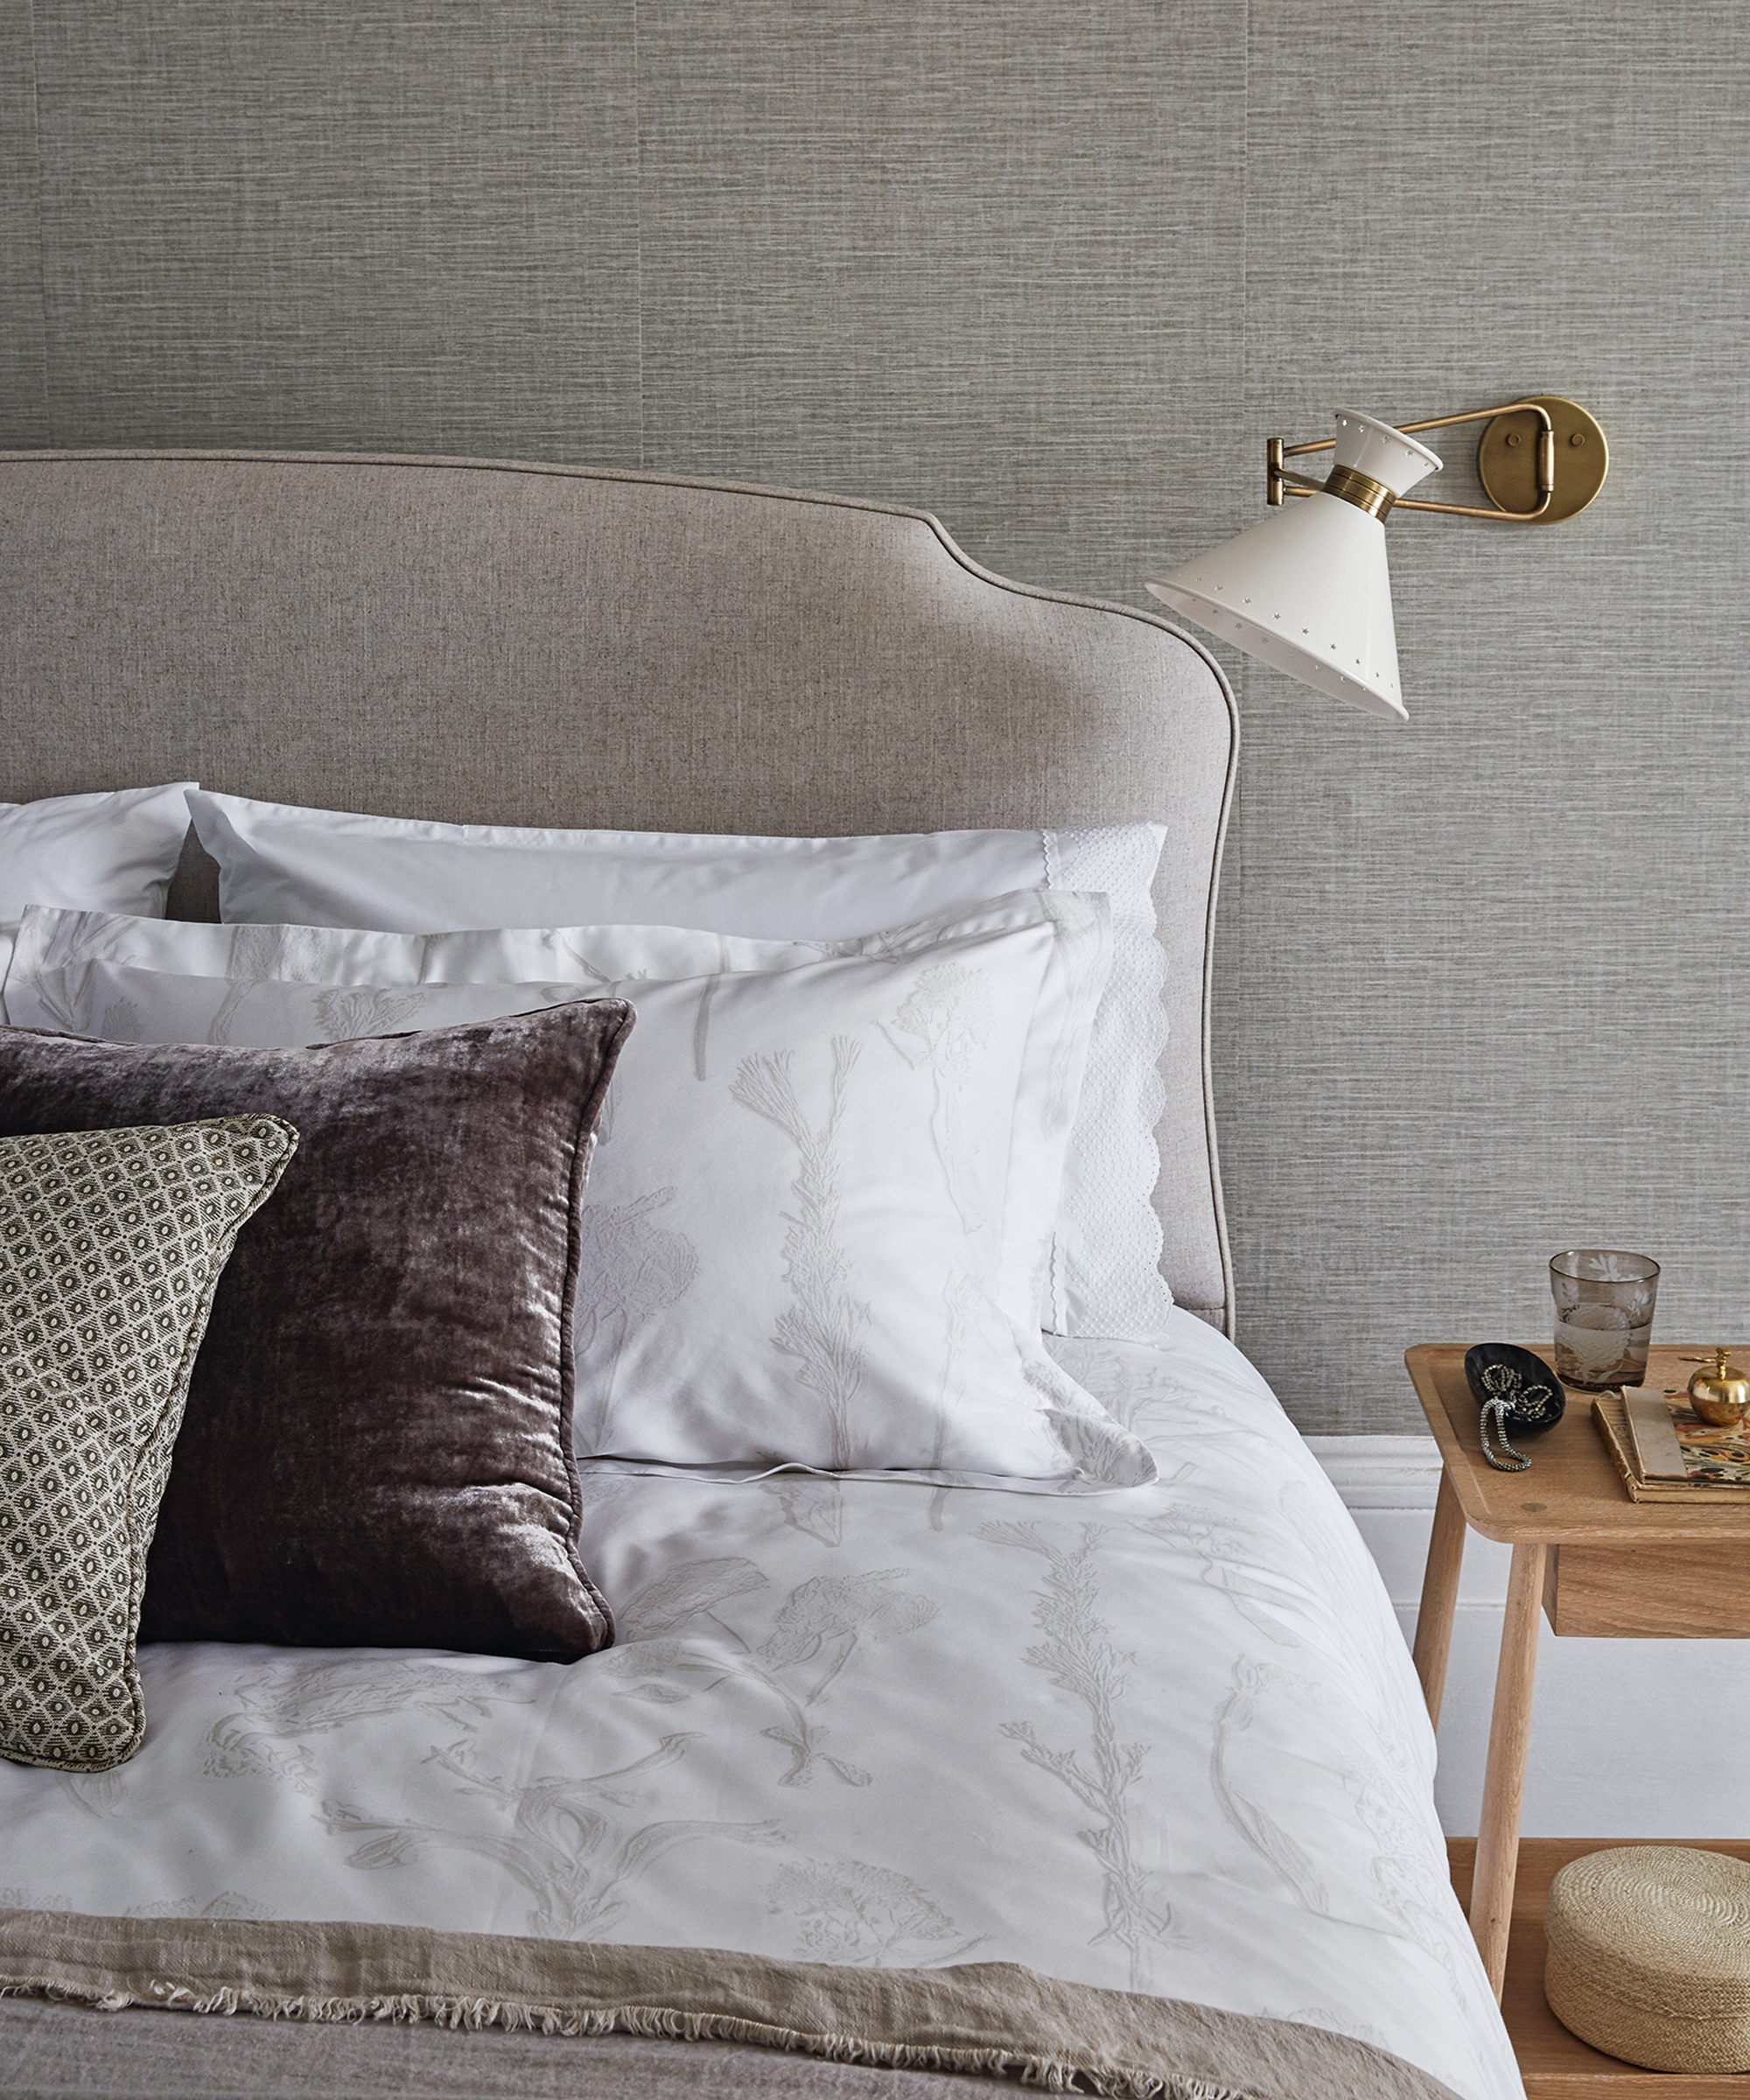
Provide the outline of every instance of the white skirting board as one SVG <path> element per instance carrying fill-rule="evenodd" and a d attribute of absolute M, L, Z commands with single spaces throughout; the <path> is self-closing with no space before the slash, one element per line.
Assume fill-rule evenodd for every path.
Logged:
<path fill-rule="evenodd" d="M 1750 1837 L 1750 1788 L 1731 1780 L 1728 1769 L 1750 1728 L 1750 1642 L 1558 1639 L 1544 1620 L 1541 1631 L 1522 1830 L 1525 1837 Z M 1410 1436 L 1310 1437 L 1308 1443 L 1346 1502 L 1380 1568 L 1408 1642 L 1412 1639 L 1439 1472 L 1433 1439 Z M 1448 1835 L 1476 1832 L 1510 1550 L 1468 1532 L 1441 1719 L 1437 1802 Z"/>

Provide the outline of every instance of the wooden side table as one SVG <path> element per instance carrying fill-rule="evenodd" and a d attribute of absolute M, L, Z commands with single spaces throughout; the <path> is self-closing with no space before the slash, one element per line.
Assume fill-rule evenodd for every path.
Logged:
<path fill-rule="evenodd" d="M 1540 1609 L 1558 1636 L 1750 1638 L 1750 1502 L 1638 1504 L 1629 1499 L 1590 1419 L 1591 1396 L 1568 1389 L 1565 1415 L 1554 1430 L 1518 1445 L 1534 1461 L 1523 1474 L 1493 1470 L 1480 1453 L 1479 1411 L 1463 1373 L 1464 1345 L 1419 1345 L 1406 1352 L 1406 1366 L 1442 1456 L 1443 1466 L 1413 1649 L 1431 1718 L 1438 1724 L 1466 1526 L 1513 1549 L 1468 1918 L 1497 1998 L 1502 1992 L 1512 1914 Z M 1679 1358 L 1701 1353 L 1697 1345 L 1676 1345 L 1650 1351 L 1648 1385 L 1682 1387 L 1688 1376 Z"/>

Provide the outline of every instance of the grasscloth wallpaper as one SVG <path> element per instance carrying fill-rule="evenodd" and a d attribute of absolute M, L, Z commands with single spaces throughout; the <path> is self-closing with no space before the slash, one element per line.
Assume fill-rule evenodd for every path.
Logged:
<path fill-rule="evenodd" d="M 1397 1358 L 1409 1340 L 1543 1333 L 1547 1254 L 1576 1241 L 1631 1245 L 1663 1260 L 1659 1332 L 1712 1340 L 1750 1334 L 1750 1240 L 1741 1184 L 1750 1081 L 1745 477 L 1750 204 L 1750 18 L 1730 0 L 951 0 L 906 8 L 834 0 L 278 0 L 271 10 L 215 0 L 0 1 L 0 445 L 257 444 L 572 460 L 821 487 L 928 507 L 977 561 L 1029 581 L 1143 604 L 1142 582 L 1259 514 L 1264 436 L 1321 436 L 1339 403 L 1408 420 L 1543 388 L 1581 399 L 1609 434 L 1612 478 L 1583 519 L 1537 532 L 1400 516 L 1390 527 L 1409 726 L 1354 714 L 1234 657 L 1244 749 L 1218 938 L 1217 1081 L 1242 1340 L 1309 1431 L 1416 1427 Z M 1465 500 L 1472 443 L 1458 433 L 1435 494 Z"/>

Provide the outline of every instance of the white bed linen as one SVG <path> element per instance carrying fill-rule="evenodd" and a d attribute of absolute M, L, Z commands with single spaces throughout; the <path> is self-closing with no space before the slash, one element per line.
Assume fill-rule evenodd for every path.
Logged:
<path fill-rule="evenodd" d="M 1155 1131 L 1166 1102 L 1158 1066 L 1166 1039 L 1166 954 L 1157 939 L 1152 888 L 1166 828 L 1142 822 L 1079 829 L 984 830 L 817 838 L 468 826 L 307 808 L 192 790 L 188 805 L 200 840 L 219 863 L 221 918 L 232 921 L 428 931 L 432 929 L 665 924 L 785 942 L 855 938 L 1022 888 L 1107 892 L 1112 906 L 1113 969 L 1095 1024 L 1082 1099 L 1067 1160 L 1046 1326 L 1054 1332 L 1158 1340 L 1172 1299 L 1159 1271 L 1163 1235 L 1151 1200 L 1160 1169 Z"/>
<path fill-rule="evenodd" d="M 32 905 L 162 916 L 187 830 L 186 793 L 196 784 L 186 781 L 159 787 L 50 796 L 23 803 L 0 803 L 0 985 L 4 985 L 21 915 Z M 4 993 L 0 993 L 0 1026 L 8 1021 Z"/>
<path fill-rule="evenodd" d="M 352 1919 L 625 1942 L 725 1946 L 777 1956 L 909 1966 L 1006 1958 L 1065 1978 L 1296 2020 L 1368 2040 L 1424 2068 L 1468 2100 L 1503 2100 L 1522 2091 L 1504 2032 L 1447 1877 L 1431 1788 L 1434 1747 L 1410 1664 L 1374 1566 L 1340 1502 L 1256 1373 L 1212 1329 L 1178 1312 L 1162 1347 L 1081 1340 L 1053 1345 L 1071 1371 L 1153 1444 L 1161 1480 L 1088 1502 L 791 1474 L 753 1483 L 585 1472 L 584 1556 L 620 1614 L 620 1645 L 569 1667 L 443 1655 L 167 1645 L 141 1651 L 150 1728 L 135 1761 L 90 1779 L 0 1766 L 0 1904 L 122 1913 Z"/>

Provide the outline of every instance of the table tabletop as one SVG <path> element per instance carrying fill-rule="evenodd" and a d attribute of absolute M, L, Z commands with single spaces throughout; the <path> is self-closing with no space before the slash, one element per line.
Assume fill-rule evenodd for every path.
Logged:
<path fill-rule="evenodd" d="M 1465 1344 L 1422 1344 L 1407 1350 L 1405 1362 L 1467 1524 L 1486 1537 L 1508 1544 L 1679 1543 L 1723 1539 L 1750 1543 L 1750 1497 L 1724 1496 L 1718 1503 L 1636 1503 L 1630 1499 L 1591 1419 L 1592 1396 L 1566 1387 L 1566 1412 L 1553 1430 L 1515 1443 L 1534 1462 L 1522 1474 L 1496 1471 L 1481 1456 L 1479 1409 L 1464 1375 Z M 1692 1366 L 1680 1360 L 1707 1354 L 1701 1345 L 1678 1343 L 1650 1350 L 1646 1390 L 1684 1389 Z M 1528 1345 L 1544 1363 L 1553 1366 L 1553 1350 L 1547 1346 Z"/>

